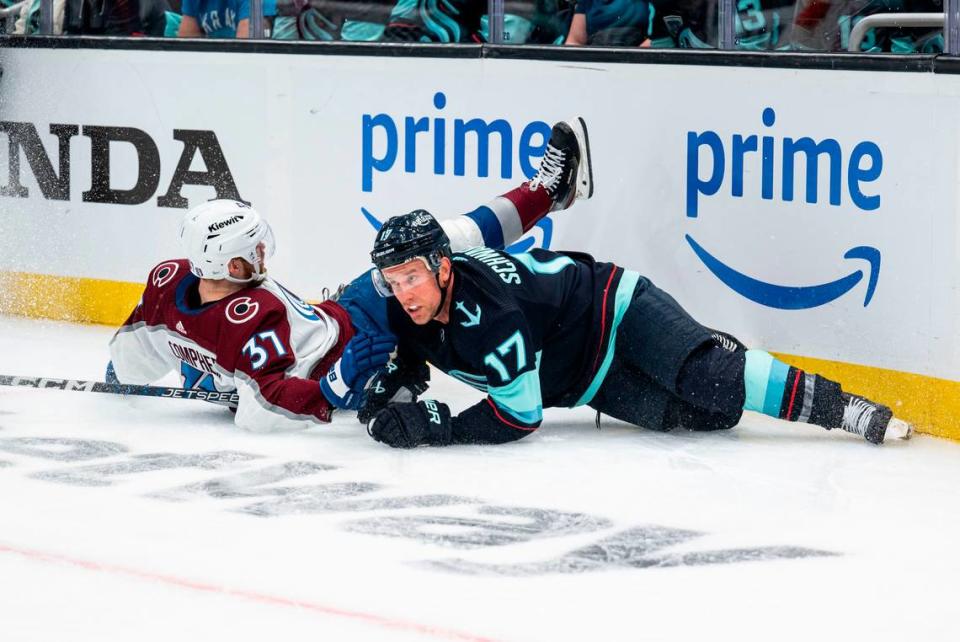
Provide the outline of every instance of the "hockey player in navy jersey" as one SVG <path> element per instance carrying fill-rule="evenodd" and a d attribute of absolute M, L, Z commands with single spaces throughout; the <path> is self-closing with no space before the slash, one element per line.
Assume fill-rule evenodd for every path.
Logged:
<path fill-rule="evenodd" d="M 508 442 L 522 438 L 541 426 L 543 408 L 584 406 L 639 426 L 665 431 L 680 426 L 695 430 L 730 429 L 747 409 L 780 418 L 854 433 L 875 444 L 889 436 L 909 437 L 912 426 L 893 417 L 888 407 L 842 390 L 840 384 L 783 363 L 765 351 L 744 348 L 737 340 L 696 323 L 673 298 L 636 272 L 579 253 L 538 250 L 513 255 L 484 247 L 453 253 L 447 235 L 428 212 L 418 211 L 388 220 L 377 235 L 372 253 L 376 278 L 388 300 L 389 325 L 399 339 L 398 360 L 373 381 L 360 415 L 372 437 L 393 447 Z M 580 120 L 556 125 L 535 182 L 549 188 L 560 205 L 593 193 L 589 161 L 576 153 L 587 136 L 584 122 Z M 425 362 L 487 393 L 486 399 L 455 416 L 440 401 L 387 402 L 396 386 L 392 378 L 422 370 Z"/>
<path fill-rule="evenodd" d="M 161 262 L 150 271 L 143 298 L 110 342 L 111 361 L 107 381 L 147 385 L 176 370 L 186 388 L 239 392 L 236 425 L 255 431 L 294 430 L 329 421 L 334 408 L 356 409 L 365 385 L 385 362 L 396 345 L 386 321 L 386 302 L 374 291 L 369 272 L 355 279 L 338 298 L 314 306 L 306 303 L 265 272 L 275 244 L 271 227 L 256 210 L 238 201 L 214 200 L 187 211 L 180 226 L 180 240 L 186 258 Z M 550 211 L 559 210 L 549 190 L 531 182 L 525 184 L 462 216 L 443 221 L 444 236 L 460 251 L 483 244 L 500 248 L 515 242 Z M 391 397 L 414 399 L 419 388 L 414 381 L 408 386 L 396 386 Z"/>

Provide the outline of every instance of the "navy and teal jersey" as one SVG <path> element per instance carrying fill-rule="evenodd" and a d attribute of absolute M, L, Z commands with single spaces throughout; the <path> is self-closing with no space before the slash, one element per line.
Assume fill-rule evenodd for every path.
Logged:
<path fill-rule="evenodd" d="M 859 21 L 868 16 L 883 13 L 940 13 L 944 10 L 942 0 L 860 0 L 856 2 L 849 2 L 834 12 L 828 13 L 826 24 L 818 25 L 816 29 L 821 32 L 821 42 L 831 42 L 836 48 L 847 51 L 852 30 Z M 860 46 L 862 52 L 877 53 L 881 52 L 938 54 L 943 52 L 944 47 L 943 30 L 939 28 L 921 27 L 887 27 L 870 29 L 866 32 Z"/>
<path fill-rule="evenodd" d="M 649 36 L 653 47 L 678 48 L 712 48 L 716 46 L 717 27 L 710 21 L 710 12 L 716 17 L 716 10 L 706 3 L 695 0 L 651 0 L 652 17 Z"/>
<path fill-rule="evenodd" d="M 481 19 L 487 9 L 486 3 L 469 0 L 445 0 L 441 3 L 434 0 L 398 0 L 392 11 L 382 37 L 384 41 L 434 42 L 444 43 L 475 42 L 480 41 Z"/>
<path fill-rule="evenodd" d="M 743 50 L 773 50 L 786 48 L 795 9 L 796 0 L 736 0 L 735 35 L 737 48 Z"/>
<path fill-rule="evenodd" d="M 645 0 L 577 0 L 574 14 L 584 14 L 589 45 L 624 46 L 632 47 L 639 46 L 648 36 L 651 20 L 653 16 L 650 3 Z"/>
<path fill-rule="evenodd" d="M 504 44 L 563 44 L 568 32 L 573 15 L 575 4 L 574 0 L 534 0 L 520 3 L 511 3 L 504 17 Z M 487 29 L 487 15 L 481 18 L 483 40 L 489 41 Z"/>
<path fill-rule="evenodd" d="M 499 248 L 514 243 L 548 214 L 549 198 L 533 199 L 524 196 L 525 187 L 519 187 L 461 216 L 440 222 L 454 251 L 470 249 L 479 240 L 485 246 Z M 387 317 L 387 302 L 375 291 L 369 270 L 355 279 L 337 294 L 337 302 L 349 312 L 358 340 L 372 339 L 376 343 L 382 343 L 394 335 Z M 357 379 L 351 398 L 362 395 L 365 380 Z M 339 408 L 348 407 L 339 404 L 348 397 L 345 390 L 338 398 L 330 400 Z"/>
<path fill-rule="evenodd" d="M 652 10 L 650 35 L 652 47 L 691 48 L 717 48 L 718 24 L 717 3 L 710 3 L 699 0 L 651 0 Z M 768 50 L 784 48 L 793 17 L 796 0 L 736 0 L 735 33 L 738 49 L 753 50 Z"/>
<path fill-rule="evenodd" d="M 862 19 L 871 15 L 885 13 L 943 13 L 943 0 L 849 0 L 845 2 L 825 3 L 818 0 L 790 0 L 793 12 L 792 20 L 781 22 L 784 29 L 778 48 L 806 51 L 819 51 L 848 50 L 853 27 Z M 880 27 L 868 30 L 860 44 L 860 51 L 874 53 L 880 52 L 901 53 L 941 53 L 943 49 L 943 33 L 941 28 L 919 27 Z"/>
<path fill-rule="evenodd" d="M 410 363 L 426 361 L 450 375 L 488 394 L 487 399 L 455 417 L 452 423 L 454 443 L 500 442 L 519 438 L 540 426 L 545 407 L 570 407 L 587 403 L 600 385 L 609 363 L 617 325 L 630 300 L 638 275 L 608 263 L 596 262 L 587 254 L 554 252 L 538 249 L 514 255 L 486 248 L 476 248 L 452 255 L 453 285 L 449 292 L 450 316 L 446 325 L 434 320 L 420 327 L 412 322 L 395 298 L 388 301 L 389 325 L 398 337 L 400 354 Z"/>

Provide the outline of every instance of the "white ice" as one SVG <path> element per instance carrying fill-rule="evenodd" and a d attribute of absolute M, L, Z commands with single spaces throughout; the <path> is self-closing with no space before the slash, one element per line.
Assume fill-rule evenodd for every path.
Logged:
<path fill-rule="evenodd" d="M 0 638 L 3 642 L 225 640 L 783 640 L 957 640 L 960 624 L 960 444 L 925 436 L 875 447 L 849 435 L 749 416 L 736 429 L 720 433 L 653 433 L 605 419 L 599 432 L 589 411 L 548 410 L 544 427 L 518 444 L 395 451 L 373 442 L 352 415 L 298 434 L 256 435 L 237 431 L 228 412 L 201 402 L 0 387 Z M 0 374 L 100 379 L 106 362 L 110 329 L 0 317 Z M 217 469 L 181 468 L 107 475 L 105 465 L 141 465 L 157 453 L 195 455 L 217 451 L 246 453 L 246 459 Z M 456 382 L 435 374 L 431 395 L 463 408 L 477 396 Z M 461 503 L 390 508 L 369 499 L 456 495 Z M 301 462 L 302 476 L 255 486 L 285 462 Z M 770 551 L 802 550 L 831 554 L 770 560 Z M 756 549 L 753 561 L 732 561 L 734 549 Z M 657 534 L 678 536 L 674 545 L 655 548 Z M 353 489 L 355 495 L 331 500 L 328 494 Z M 177 491 L 180 502 L 155 497 Z M 220 477 L 234 482 L 202 486 Z M 520 515 L 538 515 L 547 526 Z"/>

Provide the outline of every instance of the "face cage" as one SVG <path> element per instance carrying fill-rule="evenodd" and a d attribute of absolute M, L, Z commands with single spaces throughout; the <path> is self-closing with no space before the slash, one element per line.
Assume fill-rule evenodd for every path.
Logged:
<path fill-rule="evenodd" d="M 443 254 L 438 251 L 433 251 L 427 256 L 416 256 L 411 258 L 406 261 L 392 265 L 386 266 L 386 268 L 390 268 L 405 264 L 415 260 L 421 260 L 429 271 L 436 275 L 438 274 Z M 371 272 L 371 279 L 376 290 L 381 297 L 389 298 L 394 296 L 391 286 L 379 268 L 374 268 Z"/>

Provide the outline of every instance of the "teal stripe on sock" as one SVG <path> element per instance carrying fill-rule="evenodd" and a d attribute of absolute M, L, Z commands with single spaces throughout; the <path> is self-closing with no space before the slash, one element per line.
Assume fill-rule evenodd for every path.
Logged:
<path fill-rule="evenodd" d="M 746 355 L 746 361 L 744 375 L 744 381 L 746 396 L 744 409 L 763 413 L 769 381 L 769 377 L 774 360 L 773 356 L 763 350 L 747 350 Z"/>
<path fill-rule="evenodd" d="M 764 401 L 763 413 L 773 417 L 779 417 L 788 373 L 789 369 L 788 365 L 778 360 L 774 359 L 772 364 L 766 393 Z"/>
<path fill-rule="evenodd" d="M 767 352 L 760 350 L 748 350 L 746 354 L 746 362 L 744 374 L 744 381 L 746 396 L 744 409 L 759 412 L 775 417 L 779 417 L 789 366 L 775 358 Z"/>

